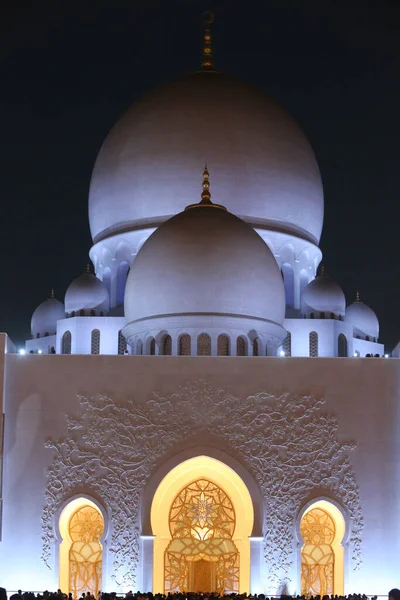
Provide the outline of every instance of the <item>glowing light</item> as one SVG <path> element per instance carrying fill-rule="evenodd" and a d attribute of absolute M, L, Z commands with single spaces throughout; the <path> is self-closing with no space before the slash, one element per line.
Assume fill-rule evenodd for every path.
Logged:
<path fill-rule="evenodd" d="M 389 356 L 390 355 L 386 354 L 385 353 L 384 358 L 389 358 Z"/>
<path fill-rule="evenodd" d="M 25 349 L 21 348 L 20 350 L 19 348 L 19 354 L 21 355 L 25 355 Z"/>
<path fill-rule="evenodd" d="M 43 352 L 40 348 L 38 351 L 38 354 L 42 354 Z"/>
<path fill-rule="evenodd" d="M 359 352 L 358 351 L 354 351 L 353 353 L 353 357 L 359 357 Z"/>
<path fill-rule="evenodd" d="M 282 357 L 286 356 L 285 355 L 285 354 L 284 350 L 280 350 L 279 352 L 279 356 Z"/>

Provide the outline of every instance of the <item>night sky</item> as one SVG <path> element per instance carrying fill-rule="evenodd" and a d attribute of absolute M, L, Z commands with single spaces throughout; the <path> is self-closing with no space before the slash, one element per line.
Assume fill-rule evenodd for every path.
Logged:
<path fill-rule="evenodd" d="M 54 290 L 61 301 L 69 282 L 84 271 L 91 243 L 88 221 L 88 191 L 93 164 L 105 136 L 123 112 L 145 92 L 164 81 L 198 68 L 201 58 L 202 36 L 201 12 L 211 8 L 217 13 L 213 29 L 215 67 L 260 87 L 283 105 L 299 123 L 314 149 L 322 175 L 325 194 L 325 221 L 321 243 L 326 273 L 341 283 L 349 304 L 360 289 L 361 298 L 377 312 L 381 326 L 381 339 L 390 351 L 400 338 L 398 243 L 400 172 L 400 3 L 395 1 L 339 0 L 266 0 L 239 2 L 232 0 L 107 0 L 17 2 L 9 0 L 0 7 L 1 155 L 1 288 L 0 327 L 19 345 L 30 336 L 30 319 L 34 308 Z"/>

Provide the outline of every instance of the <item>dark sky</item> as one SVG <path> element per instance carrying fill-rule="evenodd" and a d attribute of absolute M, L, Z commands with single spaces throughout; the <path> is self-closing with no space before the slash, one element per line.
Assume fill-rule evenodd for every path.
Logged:
<path fill-rule="evenodd" d="M 380 0 L 266 0 L 239 2 L 232 0 L 100 0 L 15 2 L 4 0 L 0 9 L 1 199 L 1 292 L 0 330 L 7 331 L 16 343 L 29 337 L 32 310 L 54 289 L 61 300 L 70 281 L 84 271 L 91 243 L 87 212 L 90 174 L 102 141 L 118 118 L 141 94 L 167 79 L 198 68 L 201 57 L 202 33 L 200 14 L 209 7 L 215 9 L 214 56 L 217 67 L 263 89 L 285 107 L 301 125 L 313 147 L 322 173 L 325 193 L 325 221 L 321 244 L 326 272 L 342 285 L 349 303 L 357 294 L 379 314 L 382 339 L 390 350 L 400 337 L 398 245 L 400 169 L 400 2 Z"/>

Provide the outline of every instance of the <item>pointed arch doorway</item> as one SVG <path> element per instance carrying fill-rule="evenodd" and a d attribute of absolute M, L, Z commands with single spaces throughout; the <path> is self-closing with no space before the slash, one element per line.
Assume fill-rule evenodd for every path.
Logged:
<path fill-rule="evenodd" d="M 247 487 L 235 471 L 220 461 L 206 456 L 198 456 L 182 463 L 170 471 L 160 483 L 154 495 L 151 510 L 151 523 L 154 536 L 153 577 L 153 593 L 163 593 L 176 590 L 183 591 L 225 592 L 234 591 L 242 592 L 250 590 L 250 540 L 254 519 L 253 504 Z"/>
<path fill-rule="evenodd" d="M 76 599 L 84 593 L 91 593 L 96 597 L 102 586 L 103 554 L 103 547 L 101 542 L 104 530 L 104 518 L 98 507 L 89 498 L 79 497 L 69 502 L 62 511 L 59 520 L 59 531 L 62 539 L 59 550 L 59 587 L 63 590 L 68 590 Z"/>
<path fill-rule="evenodd" d="M 344 548 L 342 544 L 345 534 L 346 527 L 344 518 L 341 512 L 333 503 L 326 500 L 319 500 L 310 504 L 301 517 L 299 525 L 301 538 L 303 543 L 301 550 L 301 593 L 306 596 L 344 595 Z"/>

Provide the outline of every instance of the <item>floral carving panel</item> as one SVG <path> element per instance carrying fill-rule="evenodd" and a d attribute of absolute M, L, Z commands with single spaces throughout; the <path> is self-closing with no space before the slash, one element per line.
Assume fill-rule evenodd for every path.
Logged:
<path fill-rule="evenodd" d="M 112 558 L 112 578 L 116 584 L 129 587 L 135 584 L 135 573 L 139 558 L 139 518 L 141 493 L 155 467 L 187 439 L 195 434 L 206 432 L 222 440 L 227 451 L 240 460 L 256 480 L 262 492 L 265 518 L 265 559 L 268 565 L 268 579 L 264 588 L 270 592 L 282 589 L 288 583 L 295 554 L 295 518 L 301 506 L 313 495 L 321 494 L 322 490 L 346 509 L 351 521 L 350 541 L 354 570 L 361 565 L 361 535 L 363 524 L 357 484 L 348 458 L 353 445 L 339 442 L 337 418 L 323 411 L 323 400 L 312 397 L 299 397 L 287 394 L 276 396 L 263 392 L 243 398 L 231 394 L 223 389 L 217 389 L 201 380 L 180 387 L 170 397 L 154 393 L 151 398 L 140 401 L 129 399 L 122 402 L 108 396 L 80 397 L 82 412 L 78 420 L 68 415 L 66 437 L 47 441 L 47 447 L 54 450 L 54 457 L 49 470 L 43 519 L 43 561 L 49 566 L 54 540 L 54 515 L 61 504 L 84 487 L 102 500 L 107 507 L 112 524 L 109 551 Z"/>

